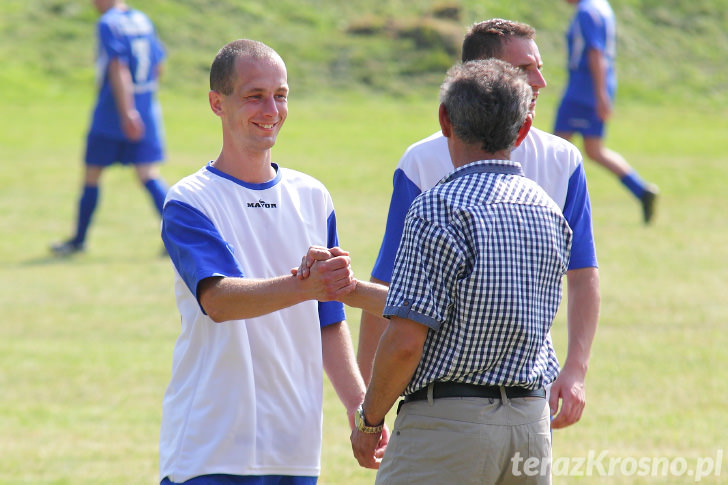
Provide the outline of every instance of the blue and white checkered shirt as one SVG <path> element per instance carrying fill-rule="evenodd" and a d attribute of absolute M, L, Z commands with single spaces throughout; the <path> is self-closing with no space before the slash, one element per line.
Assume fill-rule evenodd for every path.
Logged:
<path fill-rule="evenodd" d="M 544 387 L 555 379 L 559 371 L 559 365 L 551 342 L 549 331 L 561 300 L 561 283 L 568 266 L 572 233 L 559 208 L 535 182 L 525 178 L 518 162 L 496 160 L 474 162 L 455 170 L 434 187 L 418 196 L 408 213 L 383 316 L 397 316 L 418 322 L 430 328 L 419 364 L 404 394 L 409 394 L 435 381 L 449 381 L 485 385 L 517 386 L 532 389 Z"/>

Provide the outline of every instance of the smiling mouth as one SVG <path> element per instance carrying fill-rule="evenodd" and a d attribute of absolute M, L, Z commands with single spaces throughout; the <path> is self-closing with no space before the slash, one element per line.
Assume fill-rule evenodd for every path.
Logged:
<path fill-rule="evenodd" d="M 271 129 L 276 126 L 276 123 L 265 123 L 267 124 L 260 123 L 256 123 L 256 125 L 264 129 L 268 129 L 267 130 Z"/>

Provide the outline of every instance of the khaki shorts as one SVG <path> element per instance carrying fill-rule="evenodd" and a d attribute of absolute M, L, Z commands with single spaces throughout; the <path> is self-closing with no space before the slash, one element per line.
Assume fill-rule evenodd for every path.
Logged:
<path fill-rule="evenodd" d="M 395 421 L 392 435 L 375 482 L 382 485 L 417 484 L 551 484 L 551 444 L 549 407 L 546 399 L 527 397 L 502 400 L 486 398 L 448 398 L 410 402 L 403 404 Z"/>

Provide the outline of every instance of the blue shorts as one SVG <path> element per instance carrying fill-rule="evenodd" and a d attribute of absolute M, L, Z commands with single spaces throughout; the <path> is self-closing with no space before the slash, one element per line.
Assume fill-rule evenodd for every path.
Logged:
<path fill-rule="evenodd" d="M 274 475 L 252 476 L 244 476 L 220 474 L 207 475 L 199 476 L 183 482 L 184 485 L 316 485 L 318 477 L 312 476 L 292 476 Z M 164 478 L 159 485 L 175 485 L 175 482 L 170 481 L 168 478 Z"/>
<path fill-rule="evenodd" d="M 140 164 L 158 162 L 164 160 L 164 148 L 160 141 L 156 140 L 143 140 L 139 142 L 132 142 L 106 137 L 99 135 L 89 134 L 87 138 L 86 152 L 84 160 L 87 165 L 107 167 L 118 162 L 125 165 L 132 164 Z"/>
<path fill-rule="evenodd" d="M 559 133 L 579 133 L 584 137 L 595 137 L 602 138 L 604 133 L 604 123 L 598 116 L 594 107 L 563 99 L 558 110 L 555 125 L 554 132 Z"/>

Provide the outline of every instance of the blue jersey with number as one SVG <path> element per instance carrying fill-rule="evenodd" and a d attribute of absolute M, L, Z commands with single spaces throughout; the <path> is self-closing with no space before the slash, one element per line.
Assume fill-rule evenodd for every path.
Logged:
<path fill-rule="evenodd" d="M 577 10 L 567 33 L 569 81 L 563 98 L 589 106 L 596 106 L 596 99 L 594 86 L 588 62 L 588 50 L 595 49 L 602 53 L 607 63 L 607 90 L 610 98 L 614 100 L 617 84 L 615 67 L 616 45 L 616 26 L 614 14 L 607 0 L 581 0 L 578 5 Z"/>
<path fill-rule="evenodd" d="M 98 99 L 94 112 L 90 130 L 91 134 L 117 139 L 125 139 L 121 128 L 120 121 L 108 76 L 108 68 L 111 61 L 117 59 L 128 67 L 133 78 L 135 106 L 145 125 L 145 140 L 152 140 L 162 138 L 161 109 L 156 98 L 158 71 L 159 65 L 165 57 L 164 49 L 156 34 L 154 26 L 148 17 L 138 10 L 111 8 L 100 17 L 97 26 L 97 35 L 98 47 L 96 64 L 99 87 Z"/>

